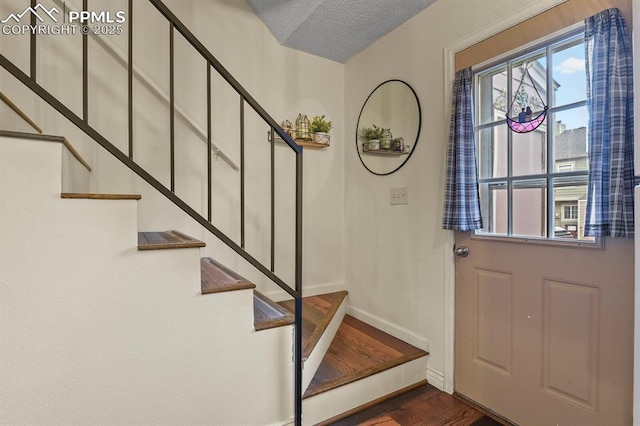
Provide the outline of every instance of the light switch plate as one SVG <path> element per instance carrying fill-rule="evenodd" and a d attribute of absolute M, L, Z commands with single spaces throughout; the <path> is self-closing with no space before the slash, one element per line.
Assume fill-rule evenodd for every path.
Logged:
<path fill-rule="evenodd" d="M 405 186 L 402 187 L 390 188 L 390 205 L 404 205 L 408 204 L 408 188 Z"/>

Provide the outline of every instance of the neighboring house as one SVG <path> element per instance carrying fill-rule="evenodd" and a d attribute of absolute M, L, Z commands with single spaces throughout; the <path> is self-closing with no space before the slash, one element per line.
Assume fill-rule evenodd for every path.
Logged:
<path fill-rule="evenodd" d="M 584 219 L 586 207 L 586 185 L 575 185 L 556 188 L 554 225 L 569 232 L 572 238 L 584 239 Z M 588 167 L 587 138 L 587 130 L 584 126 L 576 129 L 568 129 L 560 122 L 556 122 L 557 127 L 555 141 L 556 145 L 554 162 L 557 171 L 566 171 L 583 170 Z"/>

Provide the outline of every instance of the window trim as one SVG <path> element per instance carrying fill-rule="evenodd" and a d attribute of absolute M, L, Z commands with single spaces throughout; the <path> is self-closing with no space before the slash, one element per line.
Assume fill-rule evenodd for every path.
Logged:
<path fill-rule="evenodd" d="M 478 231 L 471 234 L 471 240 L 479 240 L 514 243 L 521 244 L 527 244 L 537 246 L 551 246 L 555 247 L 562 246 L 573 248 L 596 250 L 604 250 L 605 248 L 604 238 L 600 237 L 595 237 L 594 240 L 579 240 L 539 237 L 510 236 L 504 235 L 483 233 Z"/>

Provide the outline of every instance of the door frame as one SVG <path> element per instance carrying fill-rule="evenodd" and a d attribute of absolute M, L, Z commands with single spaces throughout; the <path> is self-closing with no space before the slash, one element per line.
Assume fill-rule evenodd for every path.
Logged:
<path fill-rule="evenodd" d="M 540 0 L 496 22 L 492 23 L 444 48 L 444 109 L 446 117 L 450 116 L 452 101 L 452 89 L 455 76 L 455 54 L 508 28 L 518 24 L 543 12 L 567 1 L 568 0 Z M 445 248 L 444 275 L 444 369 L 443 391 L 450 393 L 454 393 L 455 331 L 455 257 L 452 252 L 455 241 L 455 231 L 448 231 L 447 242 L 449 249 Z M 638 119 L 638 110 L 640 102 L 636 102 L 636 119 Z M 640 0 L 633 0 L 633 6 L 640 5 Z M 636 20 L 636 14 L 634 14 L 634 23 Z M 640 49 L 636 43 L 636 49 Z"/>

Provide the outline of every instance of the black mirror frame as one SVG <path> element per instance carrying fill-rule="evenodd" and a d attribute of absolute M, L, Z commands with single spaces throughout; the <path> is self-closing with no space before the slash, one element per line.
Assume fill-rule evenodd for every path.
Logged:
<path fill-rule="evenodd" d="M 375 175 L 382 176 L 389 175 L 397 171 L 404 166 L 412 155 L 418 142 L 420 136 L 422 119 L 421 107 L 419 99 L 414 89 L 409 84 L 402 80 L 396 79 L 392 79 L 385 81 L 375 87 L 364 102 L 358 117 L 355 136 L 356 142 L 356 149 L 359 158 L 363 166 L 371 173 Z M 397 168 L 385 173 L 378 173 L 373 171 L 365 164 L 358 146 L 358 132 L 360 120 L 365 107 L 372 95 L 382 86 L 391 82 L 398 82 L 403 84 L 410 89 L 415 98 L 418 111 L 418 127 L 415 140 L 413 143 L 411 150 L 403 162 Z"/>

